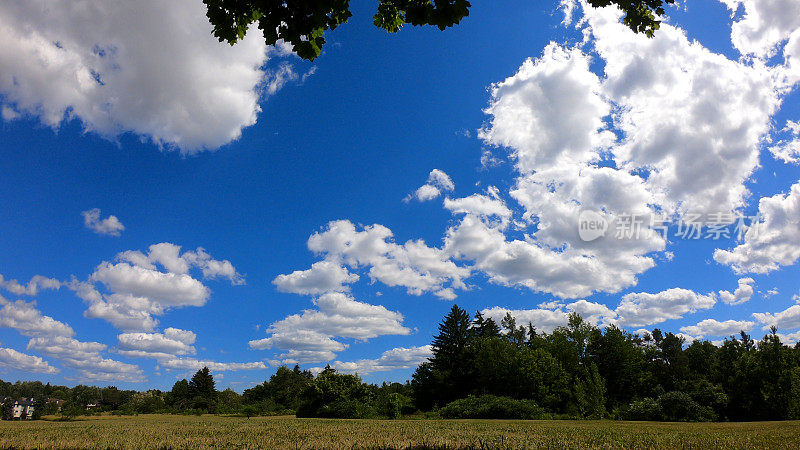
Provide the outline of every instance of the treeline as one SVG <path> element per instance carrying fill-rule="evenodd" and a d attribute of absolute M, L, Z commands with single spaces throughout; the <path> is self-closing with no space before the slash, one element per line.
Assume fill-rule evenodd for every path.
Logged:
<path fill-rule="evenodd" d="M 687 346 L 683 338 L 657 329 L 645 336 L 632 335 L 612 325 L 602 330 L 587 323 L 578 314 L 570 314 L 567 325 L 548 333 L 537 331 L 533 325 L 519 326 L 510 314 L 499 325 L 477 313 L 474 318 L 455 305 L 439 326 L 439 332 L 432 343 L 434 356 L 416 370 L 411 383 L 416 406 L 422 410 L 440 409 L 447 415 L 454 417 L 483 416 L 519 416 L 522 408 L 532 417 L 546 415 L 559 417 L 686 421 L 800 419 L 800 344 L 792 348 L 782 343 L 774 328 L 757 343 L 743 332 L 737 337 L 727 338 L 719 348 L 708 341 L 696 341 Z"/>
<path fill-rule="evenodd" d="M 59 415 L 65 419 L 108 412 L 123 415 L 160 413 L 175 414 L 218 414 L 250 416 L 265 415 L 297 415 L 301 417 L 359 418 L 366 417 L 396 418 L 415 411 L 409 383 L 385 383 L 380 386 L 364 383 L 359 376 L 339 373 L 328 367 L 316 376 L 295 366 L 293 370 L 282 365 L 269 380 L 244 391 L 242 395 L 229 388 L 218 392 L 213 376 L 208 368 L 199 369 L 190 380 L 184 379 L 176 382 L 170 391 L 152 390 L 145 391 L 121 390 L 115 387 L 76 386 L 72 388 L 33 381 L 11 383 L 0 381 L 0 401 L 3 405 L 3 420 L 11 419 L 11 408 L 17 399 L 34 399 L 35 409 L 32 419 L 37 419 L 44 415 Z"/>
<path fill-rule="evenodd" d="M 342 374 L 328 367 L 316 376 L 299 368 L 280 367 L 270 379 L 240 394 L 230 389 L 218 391 L 208 367 L 198 371 L 191 379 L 177 381 L 170 391 L 151 390 L 142 392 L 79 385 L 72 388 L 34 382 L 0 383 L 0 398 L 35 398 L 37 415 L 59 413 L 66 417 L 108 411 L 114 414 L 138 414 L 149 413 L 269 415 L 295 414 L 299 417 L 360 418 L 395 418 L 414 413 L 422 416 L 452 418 L 603 418 L 637 420 L 697 421 L 728 421 L 800 419 L 800 345 L 790 347 L 782 343 L 774 328 L 757 343 L 745 333 L 727 339 L 718 347 L 707 341 L 696 341 L 687 346 L 683 338 L 657 329 L 644 336 L 630 334 L 612 325 L 602 330 L 571 314 L 567 325 L 545 334 L 530 324 L 519 326 L 509 314 L 498 324 L 478 313 L 473 317 L 455 305 L 441 323 L 432 343 L 433 356 L 417 368 L 410 383 L 365 384 L 358 375 Z"/>
<path fill-rule="evenodd" d="M 151 390 L 146 391 L 122 390 L 112 386 L 102 388 L 94 386 L 78 385 L 73 387 L 45 384 L 38 381 L 19 381 L 13 384 L 0 380 L 0 399 L 4 400 L 2 417 L 5 421 L 10 418 L 14 400 L 23 399 L 34 399 L 34 414 L 32 418 L 36 419 L 44 415 L 60 415 L 66 418 L 108 412 L 127 415 L 157 413 L 236 413 L 242 408 L 241 395 L 230 389 L 216 391 L 214 379 L 208 368 L 202 368 L 188 381 L 184 379 L 176 382 L 171 391 Z"/>

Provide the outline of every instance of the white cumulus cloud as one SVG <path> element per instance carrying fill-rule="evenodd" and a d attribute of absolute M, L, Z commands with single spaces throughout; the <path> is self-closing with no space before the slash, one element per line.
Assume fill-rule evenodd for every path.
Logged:
<path fill-rule="evenodd" d="M 0 348 L 0 365 L 12 369 L 19 370 L 23 372 L 39 373 L 54 374 L 60 371 L 39 357 L 22 353 L 10 348 Z"/>
<path fill-rule="evenodd" d="M 763 328 L 767 329 L 774 326 L 782 330 L 800 328 L 800 305 L 793 305 L 785 310 L 775 313 L 754 313 L 753 317 L 761 323 L 763 324 Z"/>
<path fill-rule="evenodd" d="M 279 275 L 273 280 L 273 284 L 277 286 L 278 290 L 291 293 L 311 295 L 317 295 L 332 291 L 347 291 L 349 288 L 345 285 L 359 281 L 359 276 L 355 274 L 350 273 L 347 268 L 333 261 L 323 260 L 312 264 L 311 268 L 306 270 L 298 270 L 286 275 Z"/>
<path fill-rule="evenodd" d="M 0 32 L 5 40 L 0 52 L 0 90 L 9 111 L 38 117 L 44 124 L 57 128 L 64 120 L 79 119 L 86 130 L 111 138 L 126 132 L 138 134 L 160 145 L 178 148 L 185 153 L 216 148 L 238 138 L 244 128 L 257 122 L 262 83 L 269 83 L 263 68 L 270 52 L 259 32 L 251 32 L 242 42 L 232 47 L 213 38 L 204 4 L 191 0 L 160 1 L 156 0 L 85 2 L 32 0 L 23 2 L 3 3 L 0 7 Z"/>
<path fill-rule="evenodd" d="M 639 327 L 657 324 L 669 320 L 682 318 L 684 315 L 711 308 L 715 305 L 717 300 L 714 294 L 701 295 L 687 289 L 679 288 L 673 288 L 656 293 L 630 293 L 623 296 L 622 300 L 615 311 L 619 316 L 616 321 L 617 325 L 628 327 Z"/>
<path fill-rule="evenodd" d="M 336 361 L 330 366 L 338 371 L 346 373 L 371 374 L 370 373 L 403 369 L 415 368 L 420 364 L 427 361 L 433 355 L 431 345 L 406 348 L 395 348 L 383 352 L 379 358 L 373 359 L 360 359 L 355 361 L 347 362 Z M 316 371 L 322 369 L 316 368 L 311 371 Z"/>
<path fill-rule="evenodd" d="M 749 278 L 742 278 L 738 280 L 738 286 L 733 293 L 723 290 L 719 291 L 719 298 L 725 303 L 732 305 L 740 304 L 749 301 L 754 292 L 753 284 L 756 282 L 753 279 L 748 277 Z"/>
<path fill-rule="evenodd" d="M 101 220 L 101 210 L 97 208 L 81 212 L 84 219 L 84 223 L 86 227 L 94 231 L 95 233 L 113 236 L 120 236 L 125 227 L 116 216 L 111 215 Z"/>
<path fill-rule="evenodd" d="M 718 249 L 714 252 L 714 258 L 717 262 L 731 266 L 736 273 L 766 273 L 776 270 L 781 266 L 792 265 L 800 258 L 800 193 L 800 183 L 795 183 L 788 194 L 778 194 L 771 197 L 760 198 L 758 214 L 762 220 L 751 225 L 745 232 L 743 242 L 730 250 Z"/>
<path fill-rule="evenodd" d="M 699 339 L 701 339 L 707 336 L 726 337 L 732 335 L 738 335 L 740 331 L 748 332 L 755 326 L 755 322 L 749 321 L 738 321 L 734 320 L 718 321 L 714 319 L 706 319 L 694 325 L 681 327 L 680 330 Z"/>
<path fill-rule="evenodd" d="M 152 330 L 158 323 L 154 316 L 163 315 L 168 309 L 190 306 L 199 307 L 205 305 L 211 293 L 210 289 L 190 273 L 191 269 L 199 269 L 205 279 L 225 278 L 233 285 L 244 285 L 244 279 L 228 260 L 215 260 L 202 248 L 181 253 L 181 246 L 169 243 L 152 244 L 147 253 L 136 250 L 119 253 L 114 262 L 105 261 L 98 265 L 94 272 L 87 281 L 72 280 L 67 286 L 89 305 L 84 316 L 105 319 L 118 328 L 128 331 Z M 100 293 L 99 284 L 105 288 L 106 293 Z"/>
<path fill-rule="evenodd" d="M 346 293 L 329 292 L 314 300 L 317 309 L 308 309 L 299 314 L 294 314 L 273 323 L 266 330 L 270 337 L 250 342 L 251 348 L 258 349 L 276 348 L 287 352 L 277 356 L 282 364 L 328 361 L 335 357 L 335 352 L 343 350 L 348 346 L 334 339 L 338 337 L 365 340 L 384 335 L 409 335 L 411 330 L 403 326 L 403 315 L 380 306 L 357 301 Z"/>
<path fill-rule="evenodd" d="M 444 172 L 438 169 L 433 169 L 430 173 L 426 183 L 417 189 L 414 193 L 409 195 L 405 200 L 408 201 L 415 199 L 421 202 L 431 200 L 438 197 L 445 192 L 450 192 L 454 190 L 455 186 L 450 177 Z"/>

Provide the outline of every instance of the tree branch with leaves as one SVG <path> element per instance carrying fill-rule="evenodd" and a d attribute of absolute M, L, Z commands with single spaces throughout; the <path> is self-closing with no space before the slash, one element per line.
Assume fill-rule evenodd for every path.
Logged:
<path fill-rule="evenodd" d="M 296 54 L 303 59 L 312 60 L 319 56 L 326 41 L 324 33 L 346 23 L 352 15 L 348 0 L 203 0 L 207 8 L 207 15 L 213 27 L 213 35 L 221 41 L 232 45 L 244 38 L 252 24 L 256 23 L 268 45 L 274 45 L 280 40 L 289 43 Z M 469 15 L 471 4 L 469 0 L 380 0 L 373 21 L 374 25 L 390 33 L 396 33 L 406 24 L 417 26 L 434 26 L 443 30 L 458 24 Z M 658 18 L 664 14 L 664 4 L 673 4 L 676 0 L 586 0 L 592 7 L 605 7 L 616 5 L 624 14 L 623 23 L 636 32 L 652 37 L 661 23 Z"/>

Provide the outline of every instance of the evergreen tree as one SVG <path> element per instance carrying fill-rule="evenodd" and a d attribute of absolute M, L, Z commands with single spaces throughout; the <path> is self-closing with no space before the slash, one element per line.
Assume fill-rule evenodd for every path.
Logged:
<path fill-rule="evenodd" d="M 449 313 L 438 326 L 439 332 L 433 339 L 432 346 L 433 358 L 431 360 L 435 367 L 447 370 L 455 368 L 460 361 L 459 360 L 467 346 L 470 339 L 470 317 L 468 313 L 454 304 Z"/>
<path fill-rule="evenodd" d="M 188 384 L 188 388 L 189 395 L 192 400 L 194 408 L 211 412 L 215 412 L 217 392 L 215 388 L 215 382 L 207 366 L 197 371 Z"/>
<path fill-rule="evenodd" d="M 481 338 L 496 337 L 500 335 L 500 329 L 496 322 L 491 318 L 484 319 L 482 313 L 478 311 L 475 315 L 475 319 L 473 320 L 472 327 L 473 333 L 475 337 Z"/>
<path fill-rule="evenodd" d="M 189 391 L 189 383 L 185 378 L 176 382 L 173 386 L 168 398 L 168 403 L 174 408 L 178 410 L 186 409 L 189 406 L 189 402 L 191 398 Z"/>
<path fill-rule="evenodd" d="M 412 383 L 420 406 L 427 407 L 438 405 L 443 405 L 462 396 L 469 388 L 470 371 L 471 365 L 468 361 L 468 348 L 473 336 L 469 313 L 454 304 L 450 311 L 439 325 L 439 333 L 433 338 L 432 347 L 433 356 L 428 364 L 423 364 L 417 369 Z"/>

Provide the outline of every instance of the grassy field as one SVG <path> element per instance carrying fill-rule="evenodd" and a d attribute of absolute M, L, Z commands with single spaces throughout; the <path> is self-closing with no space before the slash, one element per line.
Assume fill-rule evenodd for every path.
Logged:
<path fill-rule="evenodd" d="M 38 421 L 18 422 L 0 421 L 0 448 L 299 448 L 435 448 L 444 449 L 467 448 L 695 448 L 699 449 L 720 448 L 800 448 L 800 422 L 779 422 L 695 424 L 592 421 L 399 420 L 395 421 L 297 419 L 292 417 L 246 418 L 206 416 L 142 415 L 135 417 L 102 416 L 69 422 Z"/>

